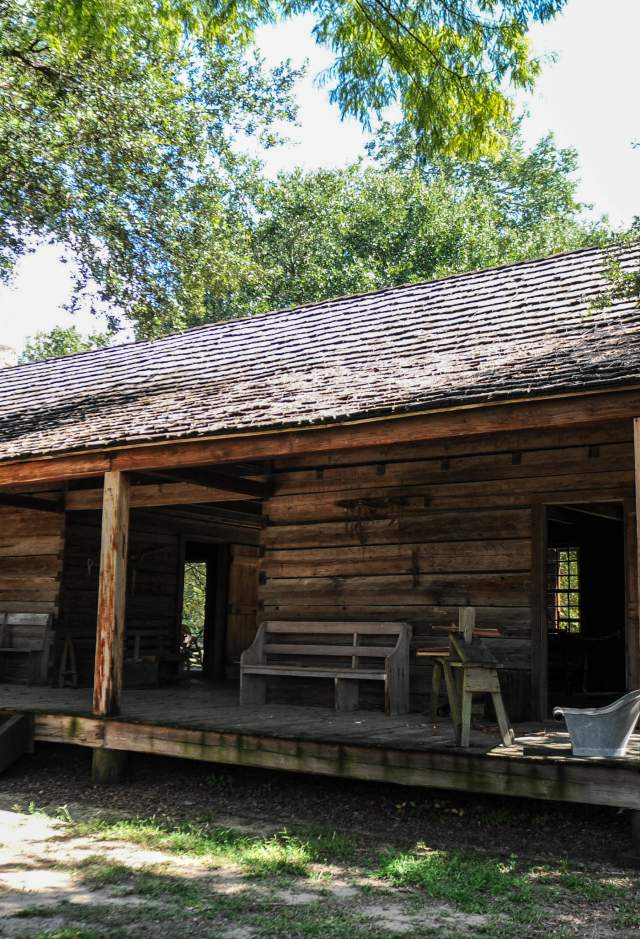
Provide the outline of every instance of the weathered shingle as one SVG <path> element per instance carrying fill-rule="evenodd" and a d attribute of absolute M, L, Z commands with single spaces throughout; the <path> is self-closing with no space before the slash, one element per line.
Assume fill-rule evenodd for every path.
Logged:
<path fill-rule="evenodd" d="M 609 286 L 603 274 L 604 254 L 596 248 L 535 261 L 386 290 L 200 328 L 152 342 L 142 342 L 0 371 L 0 460 L 149 441 L 326 423 L 366 416 L 635 384 L 640 380 L 640 311 L 633 300 L 617 300 L 607 310 L 593 310 L 593 298 Z M 639 263 L 640 247 L 625 251 L 623 266 Z"/>

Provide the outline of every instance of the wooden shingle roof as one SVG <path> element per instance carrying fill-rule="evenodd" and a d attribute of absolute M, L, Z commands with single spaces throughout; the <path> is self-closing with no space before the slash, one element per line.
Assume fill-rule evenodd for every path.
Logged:
<path fill-rule="evenodd" d="M 588 249 L 534 261 L 338 299 L 255 317 L 206 326 L 151 342 L 141 342 L 0 370 L 0 460 L 147 442 L 330 423 L 380 415 L 640 384 L 640 310 L 633 300 L 616 300 L 605 310 L 593 310 L 593 298 L 610 286 L 602 271 L 606 257 L 600 249 Z M 638 264 L 640 247 L 627 249 L 622 265 Z"/>

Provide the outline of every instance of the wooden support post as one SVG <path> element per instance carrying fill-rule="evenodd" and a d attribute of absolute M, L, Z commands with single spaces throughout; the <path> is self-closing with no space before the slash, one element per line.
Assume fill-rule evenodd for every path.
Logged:
<path fill-rule="evenodd" d="M 124 782 L 127 774 L 128 755 L 127 751 L 98 748 L 93 750 L 92 765 L 92 781 L 98 785 L 110 785 Z"/>
<path fill-rule="evenodd" d="M 635 489 L 635 510 L 636 520 L 635 563 L 635 574 L 636 578 L 635 589 L 631 595 L 635 598 L 636 616 L 633 625 L 633 634 L 627 636 L 627 673 L 630 690 L 640 682 L 640 546 L 640 418 L 634 418 Z"/>
<path fill-rule="evenodd" d="M 129 516 L 129 482 L 126 474 L 118 471 L 105 473 L 103 507 L 95 667 L 93 701 L 93 712 L 99 716 L 117 716 L 120 712 L 122 681 L 125 617 L 127 551 Z"/>
<path fill-rule="evenodd" d="M 633 852 L 636 856 L 640 857 L 640 810 L 631 810 L 631 832 Z"/>

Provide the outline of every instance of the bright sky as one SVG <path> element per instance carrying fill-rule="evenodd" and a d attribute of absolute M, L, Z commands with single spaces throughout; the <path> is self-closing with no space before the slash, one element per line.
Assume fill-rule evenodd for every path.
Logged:
<path fill-rule="evenodd" d="M 640 211 L 640 149 L 633 150 L 632 141 L 640 139 L 638 105 L 640 85 L 640 58 L 636 50 L 640 28 L 640 2 L 634 0 L 570 0 L 562 17 L 533 30 L 532 37 L 537 53 L 555 53 L 558 61 L 547 64 L 533 95 L 521 100 L 529 114 L 524 131 L 531 145 L 551 129 L 561 145 L 575 147 L 579 154 L 582 184 L 580 194 L 599 213 L 607 213 L 615 225 L 627 225 Z M 260 30 L 259 43 L 269 65 L 288 57 L 297 65 L 309 59 L 308 75 L 297 87 L 301 126 L 294 131 L 295 145 L 269 152 L 265 159 L 270 173 L 300 165 L 308 168 L 344 165 L 358 157 L 367 138 L 355 121 L 340 122 L 338 111 L 329 104 L 327 91 L 318 87 L 314 79 L 331 62 L 331 53 L 317 46 L 310 36 L 310 19 L 302 18 Z M 74 322 L 84 332 L 95 330 L 96 324 L 87 314 L 72 317 L 61 309 L 70 294 L 69 268 L 60 263 L 58 251 L 48 245 L 20 262 L 12 288 L 0 288 L 0 343 L 20 349 L 29 334 Z"/>

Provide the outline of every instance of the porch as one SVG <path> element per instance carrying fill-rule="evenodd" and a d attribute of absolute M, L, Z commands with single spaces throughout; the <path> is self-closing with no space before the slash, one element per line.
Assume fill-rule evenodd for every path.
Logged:
<path fill-rule="evenodd" d="M 443 789 L 614 806 L 640 811 L 640 735 L 633 736 L 627 757 L 615 761 L 573 758 L 567 736 L 553 723 L 529 722 L 515 725 L 516 743 L 508 749 L 500 745 L 496 726 L 488 721 L 475 722 L 469 749 L 455 747 L 451 723 L 444 719 L 433 724 L 425 714 L 415 712 L 392 718 L 377 710 L 340 713 L 326 707 L 279 704 L 239 707 L 237 683 L 214 684 L 195 680 L 183 687 L 123 691 L 121 716 L 99 718 L 91 713 L 91 689 L 69 689 L 0 685 L 0 717 L 15 711 L 33 714 L 35 741 L 76 744 L 98 750 L 140 752 L 220 763 Z"/>

